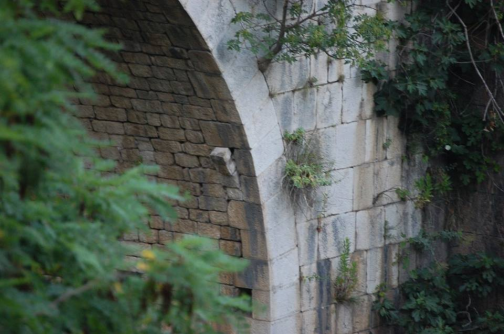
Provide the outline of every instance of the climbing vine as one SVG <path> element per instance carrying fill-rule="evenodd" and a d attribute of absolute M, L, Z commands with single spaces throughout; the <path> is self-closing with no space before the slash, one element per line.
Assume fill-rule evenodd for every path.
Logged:
<path fill-rule="evenodd" d="M 441 160 L 448 175 L 454 179 L 454 184 L 467 185 L 485 180 L 488 174 L 500 170 L 494 155 L 504 148 L 502 99 L 504 91 L 503 75 L 504 65 L 504 36 L 502 27 L 504 2 L 473 0 L 452 1 L 424 0 L 416 1 L 417 9 L 407 16 L 404 21 L 393 26 L 394 36 L 400 41 L 396 53 L 399 60 L 396 70 L 392 70 L 382 63 L 371 61 L 362 66 L 363 79 L 378 85 L 379 89 L 375 96 L 376 110 L 381 115 L 396 116 L 400 118 L 400 127 L 409 137 L 409 151 L 415 153 L 415 147 L 422 147 L 426 156 Z"/>

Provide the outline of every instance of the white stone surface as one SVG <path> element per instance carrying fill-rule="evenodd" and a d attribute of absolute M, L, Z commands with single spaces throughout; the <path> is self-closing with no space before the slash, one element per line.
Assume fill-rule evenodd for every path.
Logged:
<path fill-rule="evenodd" d="M 329 217 L 322 220 L 321 229 L 319 236 L 319 255 L 320 259 L 332 258 L 340 255 L 342 250 L 344 240 L 348 238 L 351 244 L 351 251 L 353 252 L 355 248 L 355 218 L 356 216 L 354 212 L 342 214 L 333 217 Z"/>
<path fill-rule="evenodd" d="M 356 217 L 356 250 L 367 250 L 373 248 L 384 246 L 384 223 L 385 217 L 383 207 L 379 207 L 371 209 L 357 212 Z"/>
<path fill-rule="evenodd" d="M 341 116 L 343 103 L 342 86 L 340 83 L 332 83 L 334 84 L 325 85 L 317 88 L 317 128 L 321 129 L 327 127 L 331 127 L 336 125 L 341 124 Z"/>

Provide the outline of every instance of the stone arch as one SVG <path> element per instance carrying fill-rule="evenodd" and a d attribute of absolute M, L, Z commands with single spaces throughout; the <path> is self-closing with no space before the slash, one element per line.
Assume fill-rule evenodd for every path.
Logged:
<path fill-rule="evenodd" d="M 110 55 L 122 70 L 132 76 L 128 84 L 120 85 L 106 76 L 98 75 L 93 82 L 99 97 L 97 101 L 80 101 L 79 110 L 81 118 L 92 134 L 101 139 L 111 140 L 115 145 L 101 150 L 102 156 L 118 161 L 118 172 L 140 162 L 160 165 L 160 173 L 151 176 L 158 181 L 176 184 L 194 196 L 190 201 L 176 204 L 180 219 L 175 224 L 168 224 L 153 216 L 149 223 L 152 233 L 125 235 L 125 241 L 138 243 L 148 248 L 179 238 L 184 234 L 199 234 L 215 239 L 218 246 L 230 255 L 246 257 L 251 263 L 245 272 L 235 276 L 222 277 L 221 284 L 224 293 L 236 294 L 244 289 L 249 290 L 253 299 L 266 306 L 253 313 L 249 320 L 252 333 L 296 333 L 299 320 L 299 266 L 294 213 L 287 195 L 282 190 L 281 183 L 284 159 L 282 135 L 267 84 L 253 57 L 245 53 L 231 53 L 224 44 L 233 35 L 228 24 L 238 9 L 247 6 L 247 1 L 138 0 L 125 2 L 117 0 L 101 0 L 102 12 L 85 14 L 84 25 L 107 28 L 109 38 L 122 44 L 122 51 Z M 217 147 L 229 148 L 237 171 L 230 175 L 217 171 L 209 155 Z"/>

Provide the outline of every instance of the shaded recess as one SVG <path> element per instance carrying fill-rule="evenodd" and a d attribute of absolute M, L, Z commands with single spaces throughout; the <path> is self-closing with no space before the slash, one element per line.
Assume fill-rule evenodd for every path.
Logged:
<path fill-rule="evenodd" d="M 123 47 L 122 51 L 109 55 L 131 79 L 127 85 L 118 84 L 106 75 L 97 75 L 93 81 L 98 97 L 95 101 L 82 100 L 78 106 L 80 118 L 95 137 L 113 142 L 113 146 L 101 149 L 102 157 L 117 161 L 117 173 L 140 163 L 160 165 L 160 171 L 151 177 L 157 181 L 174 184 L 191 193 L 192 199 L 176 205 L 179 221 L 170 224 L 153 215 L 148 223 L 151 234 L 132 233 L 124 237 L 125 242 L 137 243 L 146 248 L 155 247 L 180 238 L 185 234 L 199 234 L 216 240 L 216 246 L 232 256 L 249 258 L 258 253 L 266 253 L 266 249 L 258 250 L 253 237 L 258 231 L 264 231 L 258 188 L 248 143 L 241 121 L 227 86 L 211 53 L 191 20 L 177 1 L 128 1 L 100 0 L 101 12 L 87 12 L 82 23 L 92 27 L 106 28 L 110 40 L 121 43 Z M 244 274 L 222 276 L 220 281 L 222 292 L 235 296 L 242 289 L 252 289 L 252 295 L 269 289 L 268 267 L 265 259 L 255 259 Z M 237 171 L 232 175 L 225 175 L 217 171 L 210 158 L 210 154 L 215 147 L 230 148 Z"/>

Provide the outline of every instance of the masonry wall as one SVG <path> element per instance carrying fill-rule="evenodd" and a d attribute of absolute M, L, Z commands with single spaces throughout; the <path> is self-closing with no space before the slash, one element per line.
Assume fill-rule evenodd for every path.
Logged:
<path fill-rule="evenodd" d="M 112 146 L 99 149 L 101 157 L 117 161 L 116 173 L 140 164 L 159 165 L 159 172 L 150 176 L 155 181 L 175 185 L 190 195 L 189 200 L 173 203 L 179 218 L 175 222 L 164 221 L 158 216 L 152 216 L 148 222 L 148 232 L 138 231 L 124 236 L 124 243 L 137 245 L 142 249 L 156 248 L 190 234 L 213 238 L 215 247 L 232 256 L 247 257 L 251 246 L 247 239 L 245 249 L 242 242 L 248 230 L 247 222 L 256 219 L 260 225 L 261 209 L 247 139 L 231 96 L 211 53 L 190 19 L 177 1 L 128 1 L 102 0 L 100 13 L 86 13 L 82 24 L 107 29 L 107 38 L 124 46 L 121 51 L 109 55 L 130 78 L 128 84 L 119 84 L 106 75 L 97 75 L 92 82 L 99 97 L 95 100 L 81 100 L 78 104 L 79 117 L 95 138 L 112 142 Z M 231 295 L 250 293 L 258 284 L 251 285 L 249 275 L 237 276 L 228 274 L 221 276 L 220 285 L 223 293 Z M 229 149 L 236 164 L 232 163 L 231 176 L 219 170 L 209 156 L 216 147 Z M 130 257 L 133 262 L 139 254 L 134 253 Z"/>
<path fill-rule="evenodd" d="M 332 168 L 333 185 L 318 189 L 318 196 L 311 207 L 299 201 L 294 203 L 296 216 L 292 223 L 296 227 L 299 257 L 300 282 L 300 333 L 383 333 L 378 316 L 371 310 L 374 293 L 379 284 L 385 283 L 394 290 L 406 276 L 397 266 L 398 243 L 402 234 L 408 237 L 416 235 L 421 228 L 421 214 L 415 209 L 413 204 L 400 201 L 394 191 L 399 188 L 409 188 L 421 166 L 405 158 L 405 139 L 399 131 L 397 118 L 377 117 L 373 111 L 373 97 L 376 87 L 361 80 L 359 70 L 341 61 L 330 59 L 323 54 L 291 64 L 273 63 L 265 74 L 282 130 L 291 132 L 300 127 L 305 129 L 314 140 L 310 143 L 318 152 L 323 162 Z M 335 304 L 333 282 L 337 275 L 340 256 L 345 238 L 351 241 L 352 259 L 357 262 L 359 279 L 357 288 L 354 293 L 355 303 Z M 372 8 L 364 9 L 372 16 L 379 10 L 391 19 L 400 19 L 409 8 L 398 7 L 379 1 L 361 1 Z M 385 58 L 393 69 L 395 59 Z"/>
<path fill-rule="evenodd" d="M 261 2 L 244 0 L 139 0 L 131 1 L 103 0 L 101 13 L 87 13 L 83 22 L 91 26 L 108 28 L 110 39 L 123 44 L 123 51 L 110 55 L 131 78 L 129 84 L 121 85 L 104 76 L 97 75 L 94 85 L 100 97 L 95 101 L 80 101 L 80 116 L 91 133 L 98 138 L 112 141 L 113 146 L 101 150 L 102 156 L 117 161 L 117 173 L 140 163 L 160 165 L 160 172 L 151 177 L 159 182 L 174 184 L 192 194 L 191 200 L 175 204 L 180 219 L 172 224 L 153 216 L 148 223 L 150 233 L 133 233 L 124 237 L 125 242 L 138 244 L 145 248 L 157 247 L 188 234 L 199 234 L 215 240 L 215 245 L 231 255 L 249 259 L 251 264 L 243 274 L 223 276 L 220 283 L 224 294 L 251 293 L 252 299 L 264 306 L 255 310 L 249 320 L 251 333 L 263 334 L 318 333 L 377 333 L 383 331 L 376 315 L 371 311 L 372 295 L 378 285 L 384 281 L 394 288 L 406 276 L 393 264 L 401 234 L 413 237 L 421 227 L 420 215 L 411 204 L 399 201 L 394 191 L 397 187 L 409 187 L 420 165 L 403 159 L 405 143 L 397 128 L 397 119 L 376 117 L 373 112 L 374 85 L 362 83 L 357 69 L 321 55 L 290 64 L 273 63 L 265 73 L 258 71 L 256 57 L 246 52 L 233 53 L 225 46 L 237 28 L 229 23 L 238 11 L 260 10 Z M 318 190 L 312 207 L 293 200 L 282 183 L 286 160 L 281 133 L 303 127 L 314 139 L 314 145 L 325 161 L 332 164 L 333 184 Z M 335 304 L 332 282 L 335 276 L 344 238 L 351 240 L 352 258 L 358 263 L 359 283 L 355 295 L 357 303 Z M 215 147 L 230 148 L 237 172 L 230 176 L 220 173 L 209 157 Z M 377 0 L 361 0 L 371 15 L 376 7 L 392 19 L 399 19 L 408 8 Z M 395 59 L 386 59 L 393 66 Z"/>

